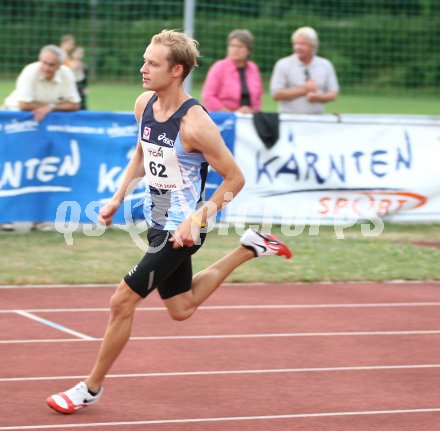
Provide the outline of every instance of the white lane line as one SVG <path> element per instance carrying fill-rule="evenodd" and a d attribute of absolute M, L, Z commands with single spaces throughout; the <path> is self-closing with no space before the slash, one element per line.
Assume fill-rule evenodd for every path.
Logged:
<path fill-rule="evenodd" d="M 322 309 L 345 308 L 376 308 L 399 307 L 433 307 L 440 306 L 440 302 L 411 302 L 407 303 L 353 303 L 319 304 L 283 304 L 261 305 L 230 305 L 208 306 L 199 306 L 199 310 L 229 310 L 276 309 Z M 108 312 L 110 308 L 104 308 L 62 308 L 40 309 L 25 309 L 25 311 L 32 313 L 57 313 L 61 312 L 65 313 L 74 312 Z M 139 311 L 167 311 L 166 307 L 157 306 L 159 307 L 140 307 L 135 310 Z M 17 310 L 8 310 L 0 310 L 0 314 L 14 313 Z"/>
<path fill-rule="evenodd" d="M 239 421 L 289 419 L 323 417 L 354 416 L 369 415 L 409 414 L 416 413 L 435 413 L 440 412 L 440 408 L 423 408 L 419 409 L 383 410 L 361 411 L 331 412 L 321 413 L 303 413 L 278 415 L 256 416 L 217 417 L 209 418 L 166 419 L 160 420 L 129 421 L 119 422 L 82 423 L 72 424 L 37 425 L 21 426 L 12 426 L 0 427 L 0 431 L 25 430 L 51 429 L 68 428 L 117 426 L 142 425 L 175 424 L 214 422 Z"/>
<path fill-rule="evenodd" d="M 413 365 L 391 365 L 369 366 L 333 367 L 299 368 L 271 369 L 231 370 L 198 371 L 176 372 L 137 373 L 131 374 L 109 374 L 105 378 L 133 378 L 156 377 L 169 377 L 192 376 L 221 375 L 254 374 L 300 373 L 321 372 L 335 372 L 366 371 L 389 370 L 432 369 L 440 368 L 440 364 L 415 364 Z M 86 375 L 71 376 L 22 377 L 0 378 L 0 382 L 42 381 L 67 380 L 83 379 L 87 377 Z"/>
<path fill-rule="evenodd" d="M 247 334 L 232 334 L 216 335 L 172 336 L 147 336 L 131 337 L 131 340 L 135 341 L 152 340 L 173 340 L 196 339 L 223 339 L 246 338 L 261 338 L 294 337 L 321 337 L 344 336 L 354 336 L 377 335 L 411 335 L 434 334 L 440 334 L 440 330 L 421 330 L 419 331 L 381 331 L 359 332 L 326 332 L 316 333 L 312 332 L 304 333 L 291 333 Z"/>
<path fill-rule="evenodd" d="M 22 310 L 15 310 L 15 313 L 48 326 L 58 330 L 75 336 L 81 339 L 86 340 L 94 340 L 94 338 L 87 335 L 71 329 L 64 326 L 43 318 L 37 316 L 26 311 Z"/>
<path fill-rule="evenodd" d="M 98 288 L 105 287 L 103 288 L 112 287 L 116 288 L 118 284 L 79 284 L 75 285 L 61 284 L 56 284 L 52 285 L 0 285 L 0 289 L 46 289 L 44 288 L 51 289 L 74 288 Z"/>
<path fill-rule="evenodd" d="M 435 335 L 440 334 L 440 330 L 415 330 L 413 331 L 383 331 L 361 332 L 338 332 L 316 333 L 312 332 L 306 333 L 290 333 L 234 334 L 210 335 L 167 336 L 139 336 L 130 338 L 131 341 L 153 341 L 162 340 L 215 339 L 231 339 L 254 338 L 302 337 L 321 337 L 344 336 L 353 336 L 400 335 Z M 102 341 L 104 338 L 94 338 L 86 336 L 88 339 L 34 339 L 12 340 L 0 340 L 0 344 L 44 343 L 74 342 L 87 341 Z"/>
<path fill-rule="evenodd" d="M 58 338 L 54 339 L 32 339 L 10 340 L 0 340 L 0 344 L 4 345 L 7 344 L 19 344 L 46 343 L 74 342 L 93 341 L 102 341 L 102 338 L 96 338 L 88 340 L 76 338 L 75 339 L 69 338 Z"/>
<path fill-rule="evenodd" d="M 222 286 L 254 287 L 259 288 L 270 285 L 274 285 L 278 287 L 304 287 L 309 288 L 314 285 L 323 286 L 329 286 L 342 287 L 346 285 L 350 286 L 359 285 L 364 288 L 369 287 L 375 287 L 379 284 L 384 286 L 397 287 L 401 286 L 406 287 L 409 285 L 435 285 L 440 284 L 440 280 L 399 280 L 377 281 L 350 281 L 330 282 L 326 281 L 310 282 L 303 282 L 299 281 L 295 282 L 271 283 L 257 282 L 229 283 L 222 283 Z M 27 284 L 21 285 L 0 285 L 0 289 L 30 289 L 39 288 L 43 289 L 74 288 L 98 288 L 117 287 L 117 283 L 100 283 L 96 284 L 57 284 L 47 285 L 35 284 L 31 285 Z"/>

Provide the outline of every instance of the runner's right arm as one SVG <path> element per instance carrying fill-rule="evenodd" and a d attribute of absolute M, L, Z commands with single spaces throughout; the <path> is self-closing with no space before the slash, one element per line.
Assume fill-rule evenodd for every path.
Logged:
<path fill-rule="evenodd" d="M 143 153 L 142 147 L 140 141 L 138 141 L 135 151 L 130 161 L 123 179 L 122 183 L 109 202 L 104 206 L 101 209 L 98 216 L 98 220 L 100 224 L 108 226 L 112 223 L 112 218 L 119 208 L 126 196 L 130 194 L 139 181 L 145 176 Z M 134 111 L 135 111 L 136 121 L 139 122 L 146 105 L 153 92 L 146 92 L 139 96 L 136 101 Z"/>

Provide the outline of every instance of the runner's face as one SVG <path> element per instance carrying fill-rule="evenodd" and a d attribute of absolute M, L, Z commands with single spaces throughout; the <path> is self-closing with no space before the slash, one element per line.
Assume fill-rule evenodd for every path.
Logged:
<path fill-rule="evenodd" d="M 150 44 L 147 48 L 144 54 L 144 63 L 140 70 L 142 77 L 142 82 L 145 89 L 156 91 L 167 87 L 170 83 L 172 79 L 172 74 L 173 68 L 171 68 L 167 58 L 169 50 L 168 47 L 158 44 Z"/>

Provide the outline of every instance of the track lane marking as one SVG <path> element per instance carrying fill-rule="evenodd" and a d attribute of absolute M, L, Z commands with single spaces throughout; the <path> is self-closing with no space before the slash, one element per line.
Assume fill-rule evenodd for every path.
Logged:
<path fill-rule="evenodd" d="M 247 416 L 200 418 L 170 419 L 156 420 L 133 421 L 115 422 L 84 423 L 70 424 L 38 425 L 22 426 L 12 426 L 0 427 L 0 431 L 27 430 L 50 429 L 96 427 L 132 425 L 146 425 L 169 424 L 201 423 L 206 422 L 248 421 L 253 420 L 295 419 L 300 418 L 327 417 L 350 416 L 400 414 L 423 413 L 435 413 L 440 412 L 440 408 L 420 408 L 418 409 L 384 410 L 358 411 L 338 412 L 314 413 L 303 413 L 261 416 Z"/>
<path fill-rule="evenodd" d="M 22 316 L 38 322 L 45 325 L 55 329 L 75 336 L 81 339 L 86 340 L 94 340 L 94 338 L 87 335 L 71 329 L 52 321 L 45 319 L 23 310 L 15 310 L 15 313 Z"/>
<path fill-rule="evenodd" d="M 395 287 L 397 286 L 420 285 L 427 285 L 427 286 L 440 284 L 440 280 L 434 280 L 399 280 L 377 281 L 352 281 L 328 282 L 330 281 L 304 282 L 300 281 L 294 282 L 273 283 L 265 282 L 222 283 L 222 286 L 257 287 L 257 288 L 270 285 L 275 285 L 279 287 L 288 287 L 292 286 L 297 287 L 306 287 L 308 288 L 313 285 L 322 286 L 334 285 L 336 287 L 340 287 L 346 285 L 358 285 L 364 287 L 377 287 L 378 284 Z M 42 289 L 46 288 L 50 289 L 65 288 L 100 288 L 117 287 L 117 283 L 108 283 L 86 284 L 51 284 L 50 285 L 38 284 L 0 285 L 0 289 L 29 289 L 38 288 Z"/>
<path fill-rule="evenodd" d="M 317 333 L 292 333 L 250 334 L 234 334 L 212 335 L 199 335 L 177 336 L 141 336 L 131 337 L 129 341 L 185 340 L 192 339 L 231 339 L 254 338 L 263 338 L 306 337 L 321 337 L 344 336 L 360 336 L 383 335 L 436 335 L 440 334 L 440 330 L 418 330 L 412 331 L 383 331 L 361 332 L 339 332 Z M 34 339 L 12 340 L 0 340 L 0 344 L 15 344 L 38 343 L 78 342 L 87 341 L 96 341 L 100 342 L 104 338 L 94 338 L 87 336 L 89 339 Z"/>
<path fill-rule="evenodd" d="M 133 378 L 156 377 L 200 376 L 250 374 L 306 373 L 313 372 L 342 372 L 363 371 L 392 370 L 431 369 L 435 369 L 440 368 L 440 364 L 414 364 L 410 365 L 389 365 L 367 366 L 335 367 L 296 368 L 270 369 L 231 370 L 196 371 L 178 372 L 135 373 L 123 374 L 109 374 L 105 378 Z M 42 381 L 67 380 L 83 379 L 87 377 L 86 375 L 80 375 L 76 376 L 73 375 L 69 376 L 58 376 L 22 377 L 0 378 L 0 382 Z"/>
<path fill-rule="evenodd" d="M 350 303 L 346 304 L 342 303 L 330 304 L 283 304 L 261 305 L 230 305 L 208 306 L 202 306 L 198 307 L 198 310 L 222 310 L 273 309 L 315 309 L 352 308 L 376 308 L 399 307 L 433 307 L 440 306 L 440 302 L 406 302 L 404 303 Z M 61 312 L 65 313 L 74 312 L 107 312 L 111 309 L 103 307 L 98 308 L 61 308 L 39 309 L 25 309 L 21 310 L 31 313 L 57 313 Z M 167 311 L 166 307 L 138 307 L 136 311 Z M 14 313 L 16 310 L 3 309 L 5 310 L 0 310 L 0 314 Z"/>
<path fill-rule="evenodd" d="M 34 285 L 0 285 L 0 290 L 3 289 L 45 289 L 43 288 L 52 289 L 77 288 L 106 288 L 111 287 L 116 288 L 118 284 L 78 284 L 74 285 L 64 284 L 60 284 L 46 285 L 36 284 Z"/>

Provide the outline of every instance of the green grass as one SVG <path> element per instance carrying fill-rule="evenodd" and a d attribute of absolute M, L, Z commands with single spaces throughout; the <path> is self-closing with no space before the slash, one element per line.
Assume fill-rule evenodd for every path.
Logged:
<path fill-rule="evenodd" d="M 421 115 L 440 115 L 440 101 L 438 97 L 431 97 L 379 96 L 353 95 L 347 94 L 343 91 L 337 100 L 326 105 L 326 113 L 333 113 L 404 114 Z M 88 99 L 90 110 L 101 111 L 133 111 L 134 104 L 137 97 L 143 90 L 141 84 L 105 83 L 97 83 L 90 86 Z M 13 80 L 0 80 L 0 104 L 13 89 L 15 84 Z M 277 103 L 273 101 L 266 89 L 264 97 L 262 110 L 268 112 L 277 112 Z M 194 84 L 193 96 L 200 99 L 200 84 Z"/>
<path fill-rule="evenodd" d="M 273 228 L 272 233 L 282 236 L 294 251 L 294 258 L 288 261 L 273 257 L 253 260 L 242 266 L 229 277 L 227 281 L 234 282 L 354 281 L 382 281 L 398 279 L 413 280 L 440 280 L 440 248 L 415 246 L 414 241 L 430 241 L 434 238 L 440 238 L 440 224 L 403 225 L 397 224 L 386 224 L 383 233 L 375 238 L 361 235 L 360 225 L 344 230 L 345 239 L 337 239 L 333 227 L 320 227 L 317 235 L 317 227 L 308 227 L 298 236 L 284 236 L 278 227 Z M 0 233 L 0 248 L 2 252 L 2 268 L 0 272 L 0 284 L 117 283 L 138 261 L 143 255 L 143 251 L 135 245 L 127 232 L 112 227 L 99 237 L 89 237 L 80 232 L 73 235 L 73 245 L 66 245 L 63 236 L 58 232 Z M 204 246 L 194 257 L 194 270 L 199 271 L 217 260 L 238 244 L 238 236 L 234 229 L 230 229 L 227 235 L 219 235 L 216 230 L 210 233 Z M 316 234 L 310 235 L 310 229 Z"/>

